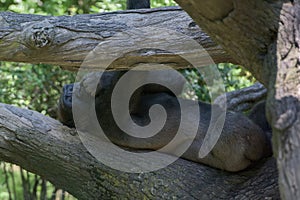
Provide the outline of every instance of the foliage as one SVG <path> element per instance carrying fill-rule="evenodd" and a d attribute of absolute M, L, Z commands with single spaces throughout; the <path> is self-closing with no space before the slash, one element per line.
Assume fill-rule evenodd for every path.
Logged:
<path fill-rule="evenodd" d="M 246 71 L 243 67 L 235 65 L 228 63 L 222 63 L 217 65 L 225 86 L 225 92 L 228 92 L 240 89 L 246 87 L 250 86 L 257 80 L 252 76 L 250 72 Z M 206 83 L 201 74 L 195 69 L 187 69 L 182 71 L 182 73 L 185 77 L 188 82 L 187 88 L 185 89 L 185 93 L 182 97 L 195 100 L 198 99 L 207 102 L 211 102 L 211 97 Z"/>
<path fill-rule="evenodd" d="M 175 6 L 177 5 L 176 2 L 175 2 L 172 0 L 158 0 L 154 1 L 151 1 L 151 7 L 154 7 L 152 8 L 156 7 L 171 6 Z"/>
<path fill-rule="evenodd" d="M 68 194 L 63 194 L 62 191 L 59 191 L 53 186 L 38 176 L 34 174 L 28 172 L 15 165 L 10 164 L 0 163 L 0 200 L 7 200 L 16 199 L 14 200 L 22 199 L 26 200 L 45 199 L 55 199 L 59 196 L 65 195 L 63 199 L 68 199 L 70 200 L 75 199 Z"/>
<path fill-rule="evenodd" d="M 223 78 L 226 91 L 227 92 L 233 91 L 239 89 L 250 86 L 256 81 L 249 71 L 245 70 L 242 66 L 235 65 L 228 63 L 221 63 L 223 64 L 218 64 L 218 68 L 220 71 L 222 78 Z"/>
<path fill-rule="evenodd" d="M 111 11 L 122 10 L 126 9 L 126 0 L 51 0 L 53 1 L 47 0 L 0 0 L 0 11 L 11 11 L 21 13 L 35 14 L 52 15 L 63 15 L 67 14 L 69 15 L 89 13 L 95 13 Z M 175 1 L 169 0 L 156 0 L 151 2 L 151 7 L 156 7 L 176 5 Z"/>
<path fill-rule="evenodd" d="M 44 114 L 50 115 L 55 117 L 53 112 L 55 109 L 59 95 L 61 91 L 62 86 L 67 83 L 75 81 L 75 74 L 65 71 L 61 70 L 60 68 L 42 64 L 38 65 L 25 64 L 13 63 L 6 63 L 2 62 L 1 64 L 0 73 L 2 78 L 0 80 L 0 84 L 6 86 L 0 88 L 0 102 L 11 104 L 30 109 L 35 110 Z"/>

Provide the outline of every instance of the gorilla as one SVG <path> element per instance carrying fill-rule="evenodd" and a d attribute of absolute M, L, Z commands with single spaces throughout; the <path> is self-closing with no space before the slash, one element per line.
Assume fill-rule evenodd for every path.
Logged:
<path fill-rule="evenodd" d="M 179 127 L 181 114 L 177 94 L 162 86 L 154 84 L 145 85 L 136 90 L 132 96 L 129 103 L 129 108 L 131 117 L 135 123 L 141 126 L 144 126 L 150 123 L 149 110 L 155 103 L 163 106 L 167 114 L 167 119 L 165 124 L 158 134 L 148 138 L 140 138 L 129 135 L 121 130 L 115 122 L 111 109 L 111 104 L 112 92 L 116 84 L 125 72 L 103 72 L 102 76 L 97 85 L 96 91 L 93 95 L 89 88 L 88 84 L 92 82 L 89 78 L 84 79 L 79 83 L 74 83 L 80 85 L 80 91 L 86 91 L 79 94 L 73 94 L 73 90 L 74 84 L 64 85 L 58 106 L 58 112 L 59 120 L 65 125 L 71 127 L 75 127 L 72 111 L 72 99 L 74 96 L 79 98 L 83 94 L 95 97 L 95 108 L 98 121 L 108 138 L 115 144 L 125 148 L 140 150 L 157 150 L 163 147 L 173 139 L 177 132 Z M 270 138 L 271 129 L 267 122 L 265 114 L 265 103 L 261 102 L 255 106 L 248 116 L 241 113 L 226 111 L 225 123 L 218 141 L 210 153 L 203 158 L 199 158 L 199 149 L 207 132 L 210 123 L 213 122 L 212 115 L 212 108 L 221 113 L 223 109 L 217 105 L 210 104 L 199 101 L 198 105 L 200 109 L 198 127 L 197 134 L 189 148 L 181 157 L 195 162 L 202 163 L 217 168 L 233 172 L 243 170 L 257 161 L 272 154 Z M 174 84 L 178 84 L 178 94 L 181 88 L 181 81 L 177 81 L 179 77 L 173 77 Z M 150 71 L 149 76 L 153 75 L 157 77 L 161 72 Z M 188 119 L 192 122 L 195 122 L 195 117 L 191 114 Z M 188 105 L 192 100 L 182 100 Z M 181 144 L 177 144 L 179 149 Z M 166 77 L 162 75 L 160 78 Z"/>
<path fill-rule="evenodd" d="M 101 79 L 97 79 L 97 88 L 95 92 L 89 90 L 89 84 L 95 82 L 95 80 L 89 80 L 89 75 L 79 83 L 80 91 L 86 91 L 81 94 L 73 94 L 74 84 L 69 84 L 64 86 L 58 105 L 58 119 L 65 125 L 71 127 L 75 127 L 72 109 L 72 101 L 74 96 L 79 98 L 83 94 L 92 96 L 95 100 L 95 108 L 98 121 L 108 138 L 119 147 L 140 150 L 156 150 L 162 148 L 172 140 L 176 134 L 179 127 L 181 114 L 177 96 L 183 89 L 182 82 L 179 77 L 169 77 L 169 75 L 158 72 L 149 72 L 149 76 L 153 76 L 161 78 L 169 78 L 175 86 L 175 93 L 167 88 L 163 86 L 155 84 L 147 84 L 137 89 L 132 96 L 129 103 L 129 109 L 130 115 L 134 122 L 140 126 L 144 126 L 150 123 L 149 110 L 154 104 L 158 104 L 164 107 L 167 114 L 167 119 L 165 124 L 158 134 L 148 138 L 140 138 L 131 136 L 121 130 L 115 122 L 111 109 L 111 104 L 112 92 L 116 84 L 125 72 L 103 72 Z M 252 110 L 248 116 L 243 114 L 230 111 L 226 111 L 225 123 L 218 141 L 210 153 L 203 158 L 199 158 L 199 149 L 207 132 L 210 123 L 213 122 L 212 113 L 213 108 L 218 112 L 222 113 L 223 109 L 217 105 L 208 104 L 201 101 L 197 102 L 200 109 L 200 119 L 196 124 L 198 128 L 197 134 L 189 148 L 181 157 L 196 162 L 205 164 L 220 169 L 233 172 L 242 170 L 250 166 L 257 161 L 265 157 L 271 156 L 272 152 L 270 139 L 271 135 L 271 129 L 267 121 L 265 114 L 265 102 L 258 103 Z M 133 9 L 150 8 L 150 0 L 127 0 L 127 9 Z M 192 114 L 187 120 L 196 121 Z M 183 100 L 188 106 L 191 100 Z M 181 144 L 177 144 L 179 149 Z"/>

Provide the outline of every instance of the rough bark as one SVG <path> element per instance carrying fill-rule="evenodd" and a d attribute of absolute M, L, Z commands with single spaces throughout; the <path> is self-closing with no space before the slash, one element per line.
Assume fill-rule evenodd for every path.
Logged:
<path fill-rule="evenodd" d="M 123 23 L 131 19 L 134 28 L 153 23 L 159 23 L 197 39 L 207 49 L 211 47 L 218 50 L 209 52 L 212 56 L 217 55 L 215 62 L 220 62 L 230 61 L 242 64 L 247 68 L 266 86 L 270 85 L 269 102 L 273 110 L 271 120 L 275 134 L 274 145 L 278 152 L 283 197 L 289 199 L 299 199 L 299 178 L 297 154 L 299 143 L 299 137 L 296 133 L 299 129 L 299 91 L 298 48 L 298 27 L 289 27 L 290 19 L 297 20 L 297 15 L 293 7 L 287 14 L 286 22 L 282 26 L 284 35 L 278 41 L 292 41 L 290 47 L 284 43 L 276 43 L 282 1 L 264 1 L 256 0 L 252 1 L 236 0 L 228 1 L 214 0 L 210 1 L 182 0 L 176 0 L 184 9 L 233 57 L 231 58 L 213 43 L 204 40 L 207 36 L 202 37 L 192 20 L 176 8 L 169 8 L 163 11 L 158 10 L 128 11 L 109 14 L 90 15 L 70 17 L 51 17 L 27 15 L 18 15 L 10 13 L 0 13 L 0 60 L 23 62 L 60 64 L 73 69 L 77 68 L 87 53 L 101 41 L 105 41 L 118 32 L 132 28 Z M 36 113 L 2 105 L 0 109 L 0 155 L 1 159 L 21 165 L 27 169 L 50 179 L 55 184 L 67 190 L 82 199 L 106 199 L 117 198 L 121 193 L 126 197 L 136 199 L 142 197 L 159 199 L 165 197 L 205 199 L 217 198 L 222 199 L 264 199 L 270 197 L 278 200 L 276 169 L 272 159 L 267 160 L 256 168 L 235 174 L 226 173 L 181 159 L 167 168 L 153 173 L 140 175 L 120 173 L 104 166 L 94 160 L 81 144 L 77 136 L 72 135 L 73 131 L 62 126 L 57 122 Z M 144 55 L 140 53 L 132 55 L 130 66 L 136 63 L 136 58 L 142 56 L 144 60 L 150 52 Z M 166 53 L 154 51 L 154 56 L 148 59 L 165 58 Z M 280 53 L 287 56 L 280 57 L 276 48 L 284 50 Z M 167 55 L 165 62 L 176 59 Z M 117 21 L 116 26 L 110 26 L 111 21 Z M 124 64 L 114 68 L 125 69 Z M 78 19 L 82 19 L 81 23 L 73 23 Z M 287 85 L 283 80 L 289 80 L 291 84 Z M 291 33 L 295 33 L 290 40 Z M 92 27 L 94 19 L 96 23 Z"/>
<path fill-rule="evenodd" d="M 203 1 L 193 0 L 176 0 L 179 4 L 197 23 L 206 32 L 212 37 L 214 41 L 221 45 L 236 61 L 245 67 L 262 83 L 267 86 L 269 79 L 269 70 L 263 67 L 264 60 L 269 48 L 270 44 L 272 44 L 277 35 L 278 29 L 278 16 L 280 15 L 281 5 L 281 1 L 268 1 L 254 0 L 250 1 L 240 0 L 230 0 L 226 1 L 220 0 Z"/>
<path fill-rule="evenodd" d="M 158 27 L 178 32 L 196 41 L 201 44 L 214 60 L 215 63 L 226 62 L 236 63 L 222 48 L 211 40 L 193 21 L 184 11 L 177 7 L 135 11 L 123 11 L 90 15 L 62 16 L 56 17 L 22 14 L 18 14 L 6 12 L 0 13 L 0 60 L 5 61 L 39 63 L 53 64 L 62 66 L 70 70 L 76 70 L 88 54 L 98 45 L 108 51 L 112 51 L 110 56 L 114 56 L 118 53 L 123 53 L 126 45 L 133 46 L 134 43 L 139 42 L 138 38 L 143 37 L 143 33 L 135 32 L 123 41 L 116 41 L 115 35 L 130 31 L 135 28 L 149 28 L 150 34 L 156 36 L 152 40 L 148 40 L 149 44 L 154 43 L 157 38 L 165 38 L 164 32 L 157 31 L 153 34 L 153 28 Z M 153 61 L 172 65 L 176 68 L 182 68 L 189 67 L 189 64 L 175 56 L 171 53 L 156 49 L 149 49 L 141 51 L 133 52 L 126 56 L 126 60 L 120 59 L 110 68 L 121 69 L 128 69 L 134 65 L 141 62 L 149 62 Z M 185 41 L 177 40 L 175 45 L 182 46 Z M 118 48 L 110 50 L 113 46 Z"/>
<path fill-rule="evenodd" d="M 282 199 L 292 199 L 296 200 L 300 198 L 300 170 L 299 166 L 300 160 L 299 156 L 300 152 L 300 69 L 300 53 L 299 49 L 300 43 L 300 2 L 290 3 L 283 4 L 280 18 L 278 38 L 270 52 L 265 67 L 271 68 L 273 69 L 272 78 L 269 87 L 270 92 L 269 97 L 269 109 L 268 109 L 270 121 L 273 126 L 274 137 L 273 138 L 274 149 L 278 162 L 278 167 L 280 175 L 280 187 Z"/>
<path fill-rule="evenodd" d="M 130 174 L 113 170 L 100 163 L 90 155 L 80 141 L 79 137 L 74 130 L 61 125 L 59 122 L 33 111 L 18 108 L 8 105 L 0 104 L 0 159 L 9 162 L 17 164 L 32 172 L 36 173 L 47 179 L 56 185 L 68 191 L 79 199 L 119 199 L 119 197 L 130 199 L 279 199 L 276 164 L 274 159 L 270 158 L 262 161 L 250 169 L 237 173 L 230 173 L 181 159 L 164 169 L 150 173 L 140 174 Z M 161 154 L 162 160 L 170 155 Z M 111 156 L 118 156 L 111 152 Z"/>
<path fill-rule="evenodd" d="M 267 114 L 273 130 L 273 146 L 278 161 L 278 165 L 280 176 L 281 195 L 283 199 L 300 199 L 300 186 L 299 149 L 300 139 L 299 134 L 300 126 L 300 101 L 299 40 L 300 36 L 299 31 L 299 22 L 300 18 L 299 1 L 264 1 L 256 0 L 252 1 L 234 0 L 227 1 L 217 0 L 207 1 L 185 0 L 176 0 L 208 34 L 228 52 L 236 60 L 252 72 L 258 80 L 265 84 L 268 89 L 268 99 Z"/>

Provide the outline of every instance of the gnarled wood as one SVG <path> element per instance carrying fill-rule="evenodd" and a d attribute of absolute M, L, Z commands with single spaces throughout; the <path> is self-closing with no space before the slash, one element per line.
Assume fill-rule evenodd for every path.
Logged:
<path fill-rule="evenodd" d="M 39 174 L 56 185 L 68 191 L 79 199 L 112 199 L 116 198 L 141 199 L 147 198 L 154 199 L 273 199 L 279 199 L 277 180 L 277 172 L 274 159 L 270 158 L 263 161 L 255 167 L 239 173 L 230 173 L 218 170 L 196 163 L 180 159 L 166 168 L 154 172 L 142 174 L 130 174 L 117 171 L 110 168 L 102 164 L 89 154 L 81 142 L 74 129 L 67 128 L 57 121 L 36 112 L 22 109 L 0 103 L 0 159 L 9 162 L 17 164 L 32 172 Z M 161 154 L 162 159 L 169 155 Z M 111 156 L 118 156 L 111 152 Z"/>
<path fill-rule="evenodd" d="M 272 78 L 269 87 L 271 92 L 269 96 L 269 111 L 270 121 L 273 126 L 274 134 L 273 141 L 275 154 L 278 160 L 278 165 L 280 177 L 281 195 L 283 199 L 291 199 L 295 200 L 300 198 L 300 170 L 299 166 L 300 160 L 299 156 L 300 152 L 300 96 L 300 53 L 299 49 L 300 41 L 299 42 L 300 34 L 300 2 L 293 3 L 288 2 L 283 5 L 280 18 L 278 39 L 269 53 L 268 60 L 265 67 L 273 68 Z"/>
<path fill-rule="evenodd" d="M 273 147 L 275 151 L 278 162 L 280 177 L 281 194 L 283 199 L 300 199 L 300 173 L 299 162 L 300 138 L 299 134 L 300 104 L 300 96 L 299 45 L 300 32 L 299 28 L 300 12 L 300 1 L 279 1 L 281 0 L 268 1 L 252 0 L 254 1 L 234 0 L 225 1 L 219 0 L 206 1 L 188 0 L 176 0 L 192 17 L 201 27 L 235 59 L 254 74 L 254 76 L 268 88 L 267 112 L 269 120 L 273 130 Z"/>
<path fill-rule="evenodd" d="M 270 69 L 263 67 L 264 60 L 270 46 L 276 38 L 278 30 L 278 17 L 280 13 L 282 1 L 268 1 L 254 0 L 250 1 L 238 0 L 230 0 L 226 1 L 218 0 L 207 1 L 189 0 L 175 0 L 186 12 L 190 14 L 197 23 L 206 32 L 212 37 L 214 41 L 221 45 L 236 61 L 245 67 L 262 83 L 266 86 L 270 77 Z"/>
<path fill-rule="evenodd" d="M 143 38 L 144 34 L 136 31 L 124 41 L 116 41 L 115 35 L 125 33 L 138 28 L 149 29 L 149 33 L 156 36 L 152 40 L 148 40 L 149 44 L 155 43 L 158 38 L 165 38 L 163 30 L 152 33 L 155 27 L 176 32 L 184 35 L 189 38 L 197 41 L 206 50 L 216 63 L 225 62 L 235 62 L 223 49 L 212 41 L 193 21 L 184 11 L 177 7 L 169 7 L 171 8 L 152 9 L 136 11 L 123 11 L 90 15 L 63 16 L 55 17 L 34 15 L 18 14 L 6 12 L 0 13 L 0 61 L 6 61 L 53 64 L 59 65 L 71 70 L 76 70 L 88 54 L 99 44 L 104 46 L 109 51 L 113 52 L 106 59 L 110 59 L 117 54 L 121 54 L 126 53 L 126 44 L 133 46 L 139 37 Z M 192 66 L 170 53 L 157 49 L 147 49 L 145 50 L 137 51 L 126 54 L 126 59 L 121 59 L 112 66 L 109 66 L 113 69 L 128 69 L 140 62 L 151 62 L 172 64 L 174 68 L 184 68 Z M 177 40 L 176 45 L 181 46 L 185 45 L 185 41 Z M 112 51 L 109 47 L 115 47 Z"/>
<path fill-rule="evenodd" d="M 130 198 L 127 187 L 131 188 L 130 194 L 138 198 L 142 196 L 160 198 L 162 193 L 154 189 L 155 181 L 163 177 L 173 195 L 179 198 L 185 197 L 206 199 L 217 198 L 239 198 L 262 199 L 269 197 L 278 198 L 275 167 L 269 161 L 259 170 L 248 171 L 233 175 L 211 169 L 205 168 L 206 173 L 201 170 L 202 166 L 182 160 L 161 171 L 148 174 L 140 180 L 138 175 L 130 175 L 116 172 L 96 162 L 83 148 L 76 137 L 68 135 L 70 130 L 47 118 L 8 106 L 2 106 L 0 118 L 1 122 L 1 158 L 7 161 L 22 164 L 25 168 L 49 178 L 54 183 L 70 191 L 80 198 L 112 198 L 120 194 L 125 194 Z M 182 0 L 177 0 L 184 9 L 231 55 L 233 60 L 222 51 L 219 61 L 228 61 L 240 63 L 252 72 L 269 90 L 269 113 L 275 135 L 274 143 L 278 158 L 283 195 L 286 199 L 299 199 L 299 136 L 299 61 L 299 28 L 293 25 L 298 25 L 299 1 L 287 1 L 287 7 L 282 10 L 283 1 L 267 1 L 255 0 L 251 1 L 235 0 L 228 1 L 214 0 L 210 1 Z M 153 23 L 160 23 L 167 27 L 173 23 L 171 30 L 175 30 L 179 24 L 179 31 L 196 38 L 207 50 L 213 43 L 206 43 L 193 22 L 189 17 L 181 27 L 181 21 L 187 19 L 185 14 L 177 8 L 169 8 L 163 11 L 155 10 L 129 11 L 89 16 L 61 17 L 51 17 L 0 13 L 0 60 L 37 63 L 41 62 L 62 65 L 71 69 L 77 69 L 87 53 L 97 45 L 99 41 L 105 41 L 118 32 L 122 32 L 130 28 L 124 21 L 130 19 L 139 19 L 130 21 L 135 27 L 144 26 Z M 142 59 L 151 59 L 164 58 L 163 62 L 177 61 L 172 57 L 166 56 L 166 52 L 159 52 L 151 50 L 152 56 L 148 57 L 148 50 Z M 134 52 L 126 65 L 134 65 L 136 61 L 143 54 Z M 98 17 L 102 23 L 97 23 L 89 27 Z M 125 69 L 125 65 L 119 65 L 114 68 Z M 111 21 L 117 21 L 116 26 L 111 27 Z M 220 175 L 229 179 L 215 179 Z M 81 23 L 73 23 L 78 19 L 83 19 Z M 48 154 L 53 151 L 56 156 Z M 210 174 L 214 180 L 205 175 Z M 277 38 L 278 32 L 283 35 Z M 73 138 L 76 141 L 66 142 Z M 202 184 L 205 179 L 211 180 Z M 38 169 L 37 164 L 44 167 Z M 187 63 L 180 63 L 176 66 L 183 65 Z M 79 173 L 82 180 L 78 181 Z M 57 124 L 52 128 L 51 123 Z M 154 16 L 160 15 L 159 19 Z"/>

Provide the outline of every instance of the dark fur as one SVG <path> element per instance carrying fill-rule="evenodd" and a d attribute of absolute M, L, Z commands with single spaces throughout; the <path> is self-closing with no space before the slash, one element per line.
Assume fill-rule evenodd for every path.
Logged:
<path fill-rule="evenodd" d="M 200 118 L 197 135 L 192 144 L 182 157 L 196 162 L 203 163 L 218 168 L 230 171 L 238 171 L 244 169 L 256 161 L 271 154 L 271 150 L 270 141 L 265 131 L 269 131 L 269 127 L 265 118 L 264 107 L 263 103 L 256 106 L 249 116 L 252 120 L 240 113 L 227 112 L 224 126 L 220 137 L 214 149 L 204 158 L 198 158 L 198 152 L 211 120 L 211 111 L 212 105 L 201 102 L 199 102 L 200 112 Z M 140 88 L 136 95 L 132 96 L 130 102 L 130 111 L 132 119 L 141 126 L 145 126 L 150 122 L 148 114 L 149 109 L 152 105 L 157 104 L 162 105 L 165 109 L 167 113 L 167 120 L 164 127 L 159 133 L 152 137 L 145 139 L 133 137 L 125 133 L 119 128 L 115 122 L 111 112 L 111 95 L 115 84 L 123 73 L 121 72 L 105 72 L 99 82 L 95 96 L 95 107 L 98 121 L 105 132 L 112 142 L 120 146 L 135 149 L 141 149 L 156 150 L 166 145 L 176 135 L 180 122 L 180 108 L 176 96 L 164 88 L 160 88 L 154 85 L 152 89 L 150 84 L 146 87 Z M 60 121 L 66 125 L 74 127 L 72 111 L 72 85 L 66 85 L 61 96 L 59 104 L 59 111 Z M 194 121 L 195 117 L 191 114 L 187 120 Z M 185 100 L 184 103 L 189 104 L 190 100 Z M 216 109 L 222 111 L 217 105 Z M 158 89 L 156 93 L 154 88 Z M 173 151 L 167 152 L 172 154 Z M 85 90 L 85 88 L 80 89 Z"/>
<path fill-rule="evenodd" d="M 137 9 L 150 8 L 150 0 L 127 0 L 127 9 Z"/>

